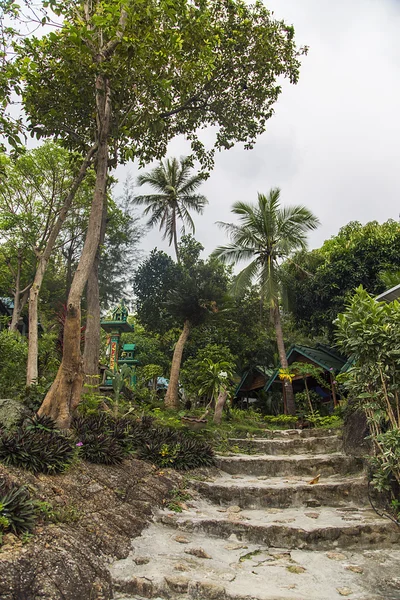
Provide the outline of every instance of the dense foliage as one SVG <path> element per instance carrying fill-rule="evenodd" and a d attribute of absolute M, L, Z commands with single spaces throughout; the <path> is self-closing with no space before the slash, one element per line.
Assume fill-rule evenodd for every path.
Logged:
<path fill-rule="evenodd" d="M 373 463 L 373 481 L 378 490 L 390 492 L 397 511 L 400 498 L 400 327 L 400 305 L 397 301 L 390 303 L 376 302 L 361 286 L 346 307 L 346 311 L 339 316 L 336 322 L 338 343 L 345 353 L 353 357 L 354 364 L 343 380 L 349 395 L 366 414 L 376 453 Z"/>
<path fill-rule="evenodd" d="M 286 263 L 284 273 L 284 281 L 290 307 L 297 326 L 317 335 L 325 334 L 333 341 L 334 321 L 339 313 L 343 311 L 347 302 L 351 297 L 358 286 L 362 285 L 372 295 L 377 295 L 389 287 L 382 278 L 382 272 L 388 271 L 392 273 L 399 270 L 400 262 L 400 223 L 392 219 L 382 224 L 375 221 L 363 225 L 358 222 L 351 222 L 340 230 L 338 234 L 325 242 L 320 249 L 299 253 Z"/>

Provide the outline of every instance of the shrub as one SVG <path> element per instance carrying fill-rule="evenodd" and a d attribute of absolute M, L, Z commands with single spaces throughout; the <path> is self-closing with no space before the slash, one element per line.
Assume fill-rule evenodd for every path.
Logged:
<path fill-rule="evenodd" d="M 75 452 L 75 448 L 69 439 L 60 432 L 54 429 L 46 429 L 37 424 L 32 427 L 33 419 L 30 425 L 21 427 L 12 433 L 0 432 L 0 461 L 7 465 L 12 466 L 20 467 L 35 473 L 46 473 L 51 474 L 60 472 L 66 469 L 73 459 Z"/>
<path fill-rule="evenodd" d="M 20 487 L 14 484 L 0 488 L 0 534 L 8 531 L 17 534 L 29 532 L 33 529 L 35 522 L 36 509 L 34 504 L 30 497 L 28 490 L 24 487 Z"/>
<path fill-rule="evenodd" d="M 294 427 L 298 421 L 298 416 L 286 415 L 278 415 L 276 416 L 268 415 L 264 417 L 264 421 L 270 425 L 279 426 L 283 426 Z"/>
<path fill-rule="evenodd" d="M 93 435 L 89 433 L 81 436 L 80 439 L 79 444 L 81 444 L 79 453 L 81 457 L 89 462 L 108 465 L 121 463 L 127 452 L 119 441 L 111 436 L 107 431 L 106 433 Z"/>
<path fill-rule="evenodd" d="M 129 427 L 130 423 L 124 419 L 115 419 L 103 412 L 86 416 L 77 416 L 73 418 L 71 426 L 75 433 L 80 455 L 83 459 L 93 463 L 104 464 L 116 464 L 120 463 L 130 450 L 130 434 Z"/>
<path fill-rule="evenodd" d="M 34 415 L 33 417 L 29 417 L 24 423 L 24 428 L 29 431 L 36 430 L 51 432 L 57 430 L 57 425 L 54 420 L 50 417 L 46 415 Z"/>
<path fill-rule="evenodd" d="M 128 417 L 117 419 L 103 412 L 86 417 L 78 416 L 74 417 L 71 426 L 74 431 L 80 450 L 80 456 L 90 462 L 106 464 L 116 464 L 122 461 L 127 454 L 134 452 L 138 458 L 152 462 L 160 467 L 168 467 L 183 470 L 212 465 L 214 453 L 209 445 L 182 432 L 171 428 L 154 426 L 154 419 L 146 416 L 139 421 Z"/>
<path fill-rule="evenodd" d="M 173 435 L 167 430 L 165 432 L 159 429 L 153 430 L 153 437 L 152 441 L 141 443 L 137 449 L 137 456 L 143 460 L 147 460 L 160 467 L 168 467 L 180 470 L 187 470 L 202 467 L 212 466 L 214 463 L 214 452 L 210 445 L 204 442 L 186 437 L 178 432 L 173 431 Z"/>

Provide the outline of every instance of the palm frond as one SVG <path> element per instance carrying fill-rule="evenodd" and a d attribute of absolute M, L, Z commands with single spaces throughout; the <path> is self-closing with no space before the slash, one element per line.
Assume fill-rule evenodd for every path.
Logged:
<path fill-rule="evenodd" d="M 233 282 L 232 287 L 232 291 L 234 295 L 238 295 L 248 288 L 254 278 L 259 270 L 260 265 L 258 259 L 255 259 L 236 276 Z"/>

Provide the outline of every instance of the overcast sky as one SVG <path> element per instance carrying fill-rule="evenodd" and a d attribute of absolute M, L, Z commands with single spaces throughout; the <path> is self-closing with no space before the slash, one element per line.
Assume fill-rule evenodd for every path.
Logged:
<path fill-rule="evenodd" d="M 267 193 L 271 187 L 281 187 L 283 204 L 303 203 L 320 218 L 321 227 L 310 235 L 310 247 L 318 247 L 350 220 L 369 221 L 399 218 L 400 174 L 400 0 L 269 0 L 265 3 L 277 15 L 295 26 L 297 44 L 311 47 L 303 61 L 298 86 L 285 85 L 267 130 L 259 139 L 254 149 L 247 151 L 239 146 L 216 155 L 214 171 L 201 189 L 210 202 L 203 216 L 195 216 L 197 238 L 205 247 L 207 253 L 225 241 L 224 233 L 214 224 L 216 220 L 231 221 L 230 206 L 236 201 L 255 202 L 257 192 Z M 156 246 L 168 251 L 159 231 L 154 228 L 143 240 L 143 249 L 147 252 Z M 171 142 L 169 156 L 179 156 L 189 153 L 183 138 Z M 121 182 L 128 173 L 136 177 L 137 171 L 133 164 L 118 168 L 117 176 Z"/>

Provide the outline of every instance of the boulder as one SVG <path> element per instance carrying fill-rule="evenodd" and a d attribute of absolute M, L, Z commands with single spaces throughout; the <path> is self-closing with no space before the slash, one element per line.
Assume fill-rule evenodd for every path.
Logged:
<path fill-rule="evenodd" d="M 25 418 L 30 416 L 31 412 L 29 410 L 22 402 L 15 399 L 0 399 L 0 428 L 10 429 L 15 426 L 20 424 Z"/>

